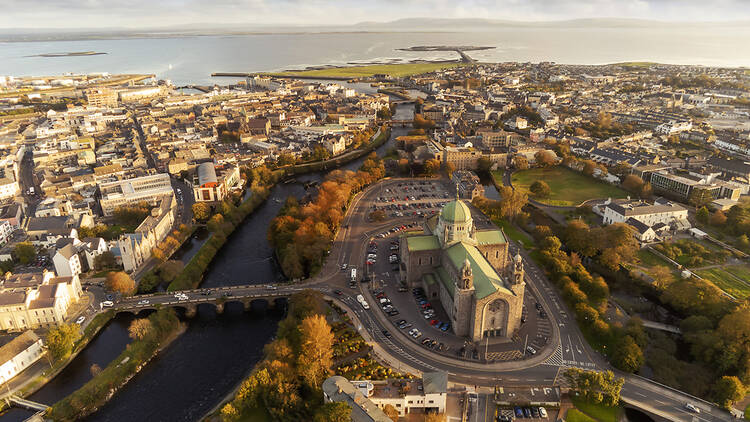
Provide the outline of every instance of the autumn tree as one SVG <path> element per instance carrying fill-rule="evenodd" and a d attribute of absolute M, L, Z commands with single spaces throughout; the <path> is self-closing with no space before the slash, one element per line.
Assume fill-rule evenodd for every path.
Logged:
<path fill-rule="evenodd" d="M 74 344 L 81 336 L 80 327 L 78 324 L 68 323 L 63 323 L 51 329 L 47 334 L 45 343 L 54 361 L 58 361 L 63 359 L 70 355 L 73 349 Z"/>
<path fill-rule="evenodd" d="M 514 157 L 513 160 L 515 168 L 519 170 L 525 170 L 529 168 L 529 164 L 527 158 L 524 156 L 519 154 Z"/>
<path fill-rule="evenodd" d="M 693 188 L 688 197 L 688 202 L 695 207 L 699 208 L 707 206 L 713 199 L 711 192 L 707 189 L 701 188 Z"/>
<path fill-rule="evenodd" d="M 325 403 L 317 409 L 313 417 L 313 422 L 351 422 L 351 408 L 346 403 L 338 402 L 328 402 L 330 403 Z"/>
<path fill-rule="evenodd" d="M 616 377 L 612 371 L 589 371 L 574 367 L 566 369 L 563 374 L 571 388 L 579 393 L 587 400 L 594 403 L 602 403 L 608 406 L 614 406 L 619 403 L 621 390 L 625 379 Z"/>
<path fill-rule="evenodd" d="M 446 415 L 443 413 L 425 413 L 424 422 L 446 422 Z"/>
<path fill-rule="evenodd" d="M 626 190 L 634 194 L 639 195 L 644 185 L 642 178 L 634 174 L 629 174 L 625 176 L 625 177 L 622 183 L 622 187 Z"/>
<path fill-rule="evenodd" d="M 123 295 L 130 295 L 134 293 L 135 289 L 135 281 L 126 273 L 121 271 L 119 272 L 111 272 L 107 274 L 105 286 L 108 291 L 120 293 Z"/>
<path fill-rule="evenodd" d="M 193 213 L 193 217 L 198 221 L 206 221 L 210 216 L 211 211 L 211 207 L 207 203 L 203 202 L 195 202 L 191 208 Z"/>
<path fill-rule="evenodd" d="M 549 185 L 545 181 L 541 180 L 537 180 L 532 183 L 529 189 L 534 196 L 538 198 L 548 198 L 551 193 L 551 189 Z"/>
<path fill-rule="evenodd" d="M 224 223 L 224 218 L 222 214 L 216 214 L 211 217 L 207 223 L 207 227 L 209 231 L 215 233 L 220 231 L 221 230 Z"/>
<path fill-rule="evenodd" d="M 500 205 L 500 217 L 514 220 L 522 214 L 523 208 L 527 203 L 528 199 L 527 195 L 519 190 L 515 190 L 508 186 L 502 186 L 499 192 L 501 196 Z"/>
<path fill-rule="evenodd" d="M 182 261 L 176 260 L 170 260 L 165 262 L 159 266 L 159 275 L 162 280 L 167 283 L 171 282 L 178 277 L 185 267 Z"/>
<path fill-rule="evenodd" d="M 139 318 L 132 321 L 128 329 L 129 335 L 131 339 L 137 340 L 141 340 L 147 336 L 151 329 L 151 321 L 147 318 Z"/>
<path fill-rule="evenodd" d="M 392 405 L 391 404 L 387 404 L 383 409 L 383 411 L 386 415 L 389 418 L 394 422 L 398 422 L 399 418 L 399 413 L 397 409 Z"/>
<path fill-rule="evenodd" d="M 721 406 L 726 409 L 730 409 L 733 404 L 742 399 L 745 395 L 746 390 L 739 378 L 735 376 L 723 376 L 713 385 L 713 392 L 714 400 Z"/>
<path fill-rule="evenodd" d="M 635 373 L 640 369 L 644 362 L 644 356 L 640 347 L 630 335 L 626 335 L 619 340 L 612 354 L 611 362 L 615 367 L 626 372 Z"/>
<path fill-rule="evenodd" d="M 536 152 L 534 158 L 535 156 L 535 161 L 538 166 L 543 167 L 548 167 L 553 166 L 556 162 L 554 154 L 550 151 L 545 150 L 541 150 Z"/>
<path fill-rule="evenodd" d="M 709 220 L 709 224 L 713 226 L 722 226 L 726 223 L 727 219 L 727 218 L 723 211 L 721 210 L 717 210 L 710 216 Z"/>
<path fill-rule="evenodd" d="M 329 325 L 323 316 L 319 315 L 312 315 L 303 319 L 300 325 L 301 339 L 301 352 L 299 356 L 298 368 L 305 382 L 310 386 L 314 388 L 318 388 L 332 365 L 334 336 Z"/>

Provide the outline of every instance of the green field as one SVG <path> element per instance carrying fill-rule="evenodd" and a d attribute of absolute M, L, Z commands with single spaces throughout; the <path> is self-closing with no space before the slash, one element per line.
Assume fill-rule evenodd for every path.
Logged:
<path fill-rule="evenodd" d="M 534 247 L 534 239 L 530 236 L 506 220 L 501 219 L 499 220 L 493 220 L 493 224 L 494 223 L 503 229 L 504 233 L 513 240 L 520 242 L 527 249 Z"/>
<path fill-rule="evenodd" d="M 498 170 L 493 170 L 490 172 L 496 184 L 500 186 L 503 186 L 503 179 L 505 171 L 505 169 L 500 169 Z"/>
<path fill-rule="evenodd" d="M 591 418 L 588 416 L 580 412 L 579 410 L 572 408 L 567 411 L 565 418 L 565 422 L 596 422 L 596 420 Z"/>
<path fill-rule="evenodd" d="M 519 171 L 512 174 L 512 183 L 514 187 L 527 192 L 535 180 L 543 180 L 551 187 L 551 197 L 539 201 L 546 204 L 560 206 L 576 206 L 587 200 L 593 199 L 616 198 L 623 198 L 627 197 L 627 192 L 615 186 L 610 185 L 561 166 L 546 168 L 537 168 Z"/>
<path fill-rule="evenodd" d="M 651 62 L 641 62 L 635 61 L 637 62 L 627 62 L 615 63 L 611 65 L 617 65 L 621 66 L 632 67 L 647 68 L 653 65 L 657 65 L 659 63 Z"/>
<path fill-rule="evenodd" d="M 600 404 L 591 403 L 576 397 L 571 397 L 571 399 L 576 408 L 589 417 L 600 422 L 616 422 L 618 419 L 619 407 L 611 407 Z"/>
<path fill-rule="evenodd" d="M 458 62 L 443 62 L 439 63 L 415 63 L 384 65 L 372 65 L 340 67 L 311 70 L 290 71 L 273 73 L 267 73 L 273 76 L 299 76 L 311 78 L 319 77 L 322 78 L 339 78 L 346 79 L 351 78 L 370 77 L 376 74 L 386 74 L 395 77 L 402 77 L 431 72 L 441 69 L 445 69 L 465 66 L 466 64 Z"/>
<path fill-rule="evenodd" d="M 710 281 L 723 290 L 739 300 L 743 300 L 750 297 L 750 286 L 736 279 L 735 277 L 750 281 L 750 267 L 746 266 L 737 265 L 731 266 L 720 267 L 696 271 L 696 274 L 705 279 Z"/>

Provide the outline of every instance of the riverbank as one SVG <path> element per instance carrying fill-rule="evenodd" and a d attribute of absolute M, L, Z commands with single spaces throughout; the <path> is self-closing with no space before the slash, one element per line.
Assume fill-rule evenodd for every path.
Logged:
<path fill-rule="evenodd" d="M 92 379 L 72 394 L 54 404 L 48 414 L 53 419 L 57 421 L 69 421 L 78 420 L 95 412 L 113 396 L 139 372 L 161 351 L 186 330 L 186 324 L 181 322 L 172 308 L 163 308 L 141 320 L 149 321 L 136 336 L 135 340 L 115 359 L 104 369 Z"/>
<path fill-rule="evenodd" d="M 38 375 L 32 377 L 28 382 L 17 387 L 13 394 L 22 398 L 26 398 L 32 395 L 43 387 L 61 373 L 86 347 L 110 321 L 114 316 L 114 311 L 110 310 L 106 312 L 98 315 L 85 327 L 83 334 L 73 347 L 71 354 L 63 360 L 57 362 L 51 365 L 51 369 L 43 371 Z M 0 401 L 0 412 L 4 411 L 9 407 L 5 401 Z"/>

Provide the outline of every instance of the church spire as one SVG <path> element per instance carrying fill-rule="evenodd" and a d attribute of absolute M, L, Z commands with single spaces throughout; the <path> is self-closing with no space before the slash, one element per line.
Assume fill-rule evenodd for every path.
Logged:
<path fill-rule="evenodd" d="M 459 199 L 459 185 L 457 182 L 455 186 L 456 188 L 456 201 L 460 200 Z"/>

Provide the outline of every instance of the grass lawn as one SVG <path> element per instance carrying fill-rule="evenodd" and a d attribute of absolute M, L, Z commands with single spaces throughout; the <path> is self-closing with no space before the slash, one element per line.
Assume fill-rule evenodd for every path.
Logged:
<path fill-rule="evenodd" d="M 513 240 L 521 242 L 526 249 L 531 249 L 534 245 L 534 239 L 530 236 L 509 222 L 501 219 L 502 220 L 493 220 L 493 224 L 494 223 L 503 229 L 504 233 Z"/>
<path fill-rule="evenodd" d="M 321 77 L 330 78 L 334 77 L 347 78 L 369 77 L 378 74 L 387 74 L 396 77 L 402 77 L 431 72 L 441 69 L 460 67 L 466 64 L 458 62 L 443 62 L 441 63 L 417 63 L 395 64 L 351 66 L 312 70 L 289 71 L 273 73 L 269 73 L 269 75 L 276 76 L 290 76 Z"/>
<path fill-rule="evenodd" d="M 570 409 L 566 412 L 565 421 L 568 422 L 596 422 L 595 420 L 575 409 Z"/>
<path fill-rule="evenodd" d="M 611 407 L 600 404 L 591 403 L 577 397 L 571 397 L 571 399 L 576 408 L 595 420 L 601 422 L 616 422 L 618 419 L 619 407 Z"/>
<path fill-rule="evenodd" d="M 495 181 L 496 185 L 502 186 L 503 184 L 503 179 L 505 171 L 505 169 L 501 169 L 497 170 L 493 170 L 490 172 Z"/>
<path fill-rule="evenodd" d="M 512 174 L 512 182 L 515 187 L 527 192 L 530 186 L 537 180 L 543 180 L 551 187 L 551 197 L 539 201 L 547 204 L 561 206 L 576 206 L 586 200 L 608 198 L 623 198 L 627 197 L 627 192 L 615 186 L 610 185 L 561 166 L 546 168 L 537 168 L 519 171 Z"/>
<path fill-rule="evenodd" d="M 745 409 L 744 414 L 744 419 L 746 420 L 750 420 L 750 405 L 749 403 Z M 745 72 L 750 72 L 750 71 L 747 71 Z"/>
<path fill-rule="evenodd" d="M 672 269 L 671 264 L 665 261 L 660 257 L 656 255 L 647 249 L 641 249 L 637 252 L 637 256 L 642 266 L 645 267 L 665 266 Z"/>
<path fill-rule="evenodd" d="M 750 286 L 741 282 L 730 275 L 750 281 L 750 269 L 746 266 L 726 266 L 728 267 L 714 268 L 696 271 L 699 276 L 710 281 L 723 290 L 739 300 L 743 300 L 750 297 Z"/>

